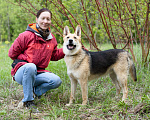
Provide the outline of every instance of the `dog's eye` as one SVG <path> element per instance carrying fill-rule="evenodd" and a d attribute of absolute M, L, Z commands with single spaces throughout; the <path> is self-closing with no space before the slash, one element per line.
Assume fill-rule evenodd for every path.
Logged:
<path fill-rule="evenodd" d="M 75 36 L 74 39 L 77 39 Z"/>
<path fill-rule="evenodd" d="M 69 37 L 66 38 L 69 39 Z"/>

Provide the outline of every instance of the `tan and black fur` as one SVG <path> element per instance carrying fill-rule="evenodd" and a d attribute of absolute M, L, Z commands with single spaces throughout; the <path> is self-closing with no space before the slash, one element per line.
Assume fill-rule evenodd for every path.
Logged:
<path fill-rule="evenodd" d="M 72 104 L 74 99 L 75 99 L 75 94 L 77 86 L 77 83 L 79 83 L 81 87 L 82 95 L 82 101 L 83 99 L 82 105 L 86 105 L 88 100 L 88 81 L 91 80 L 95 79 L 104 75 L 105 75 L 109 74 L 112 80 L 116 87 L 116 92 L 117 96 L 120 92 L 122 87 L 123 94 L 122 101 L 123 101 L 127 98 L 128 92 L 127 83 L 128 75 L 129 73 L 134 81 L 136 81 L 137 80 L 135 67 L 130 55 L 127 51 L 120 49 L 113 49 L 104 51 L 96 52 L 90 52 L 82 49 L 81 40 L 81 29 L 79 25 L 78 25 L 74 34 L 71 34 L 67 25 L 64 29 L 63 38 L 64 41 L 63 46 L 63 50 L 65 54 L 65 60 L 67 68 L 67 74 L 68 74 L 71 81 L 71 90 L 70 101 L 68 105 Z"/>

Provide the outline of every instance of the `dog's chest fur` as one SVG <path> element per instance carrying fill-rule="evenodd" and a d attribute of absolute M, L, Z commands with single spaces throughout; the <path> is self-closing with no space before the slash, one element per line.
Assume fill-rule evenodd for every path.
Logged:
<path fill-rule="evenodd" d="M 87 56 L 87 54 L 83 51 L 81 51 L 77 54 L 72 56 L 66 55 L 65 54 L 65 59 L 64 57 L 66 64 L 67 68 L 67 72 L 69 76 L 72 76 L 76 78 L 81 76 L 79 75 L 84 73 L 81 73 L 87 71 L 89 72 L 90 67 L 89 64 L 89 56 Z"/>

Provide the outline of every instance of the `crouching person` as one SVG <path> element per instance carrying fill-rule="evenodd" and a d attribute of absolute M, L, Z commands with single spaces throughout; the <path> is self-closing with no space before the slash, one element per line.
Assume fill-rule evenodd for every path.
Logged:
<path fill-rule="evenodd" d="M 36 21 L 36 23 L 29 24 L 27 27 L 26 31 L 20 34 L 16 39 L 12 45 L 9 50 L 8 56 L 13 60 L 11 74 L 16 82 L 17 82 L 23 86 L 23 89 L 24 97 L 22 100 L 24 106 L 30 109 L 34 112 L 39 112 L 37 108 L 34 103 L 34 99 L 33 94 L 35 94 L 35 96 L 39 97 L 46 92 L 51 89 L 54 89 L 60 86 L 62 82 L 59 76 L 44 69 L 48 66 L 48 65 L 50 61 L 56 61 L 62 59 L 64 56 L 63 50 L 62 48 L 58 49 L 57 46 L 57 42 L 54 36 L 51 32 L 50 27 L 52 14 L 50 10 L 45 8 L 43 8 L 37 12 Z"/>

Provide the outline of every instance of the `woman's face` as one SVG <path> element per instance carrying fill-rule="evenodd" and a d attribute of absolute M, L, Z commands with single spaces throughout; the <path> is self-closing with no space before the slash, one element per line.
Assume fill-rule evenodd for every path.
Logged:
<path fill-rule="evenodd" d="M 36 18 L 36 21 L 40 27 L 44 30 L 48 29 L 51 23 L 51 14 L 47 11 L 43 12 L 42 12 L 38 18 Z"/>

